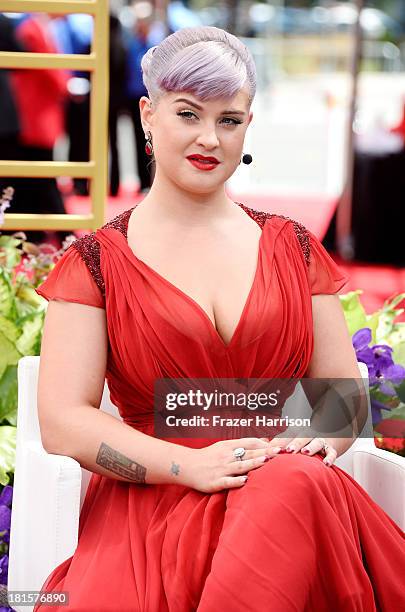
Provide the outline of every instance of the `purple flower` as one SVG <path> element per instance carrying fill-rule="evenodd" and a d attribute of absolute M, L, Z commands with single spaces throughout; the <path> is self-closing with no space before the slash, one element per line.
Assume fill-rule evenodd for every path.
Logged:
<path fill-rule="evenodd" d="M 8 575 L 8 555 L 6 554 L 0 558 L 0 584 L 4 584 L 7 585 Z"/>
<path fill-rule="evenodd" d="M 9 543 L 10 528 L 11 520 L 11 509 L 8 507 L 11 505 L 13 492 L 13 487 L 9 485 L 6 485 L 1 492 L 0 497 L 0 543 L 2 542 Z"/>
<path fill-rule="evenodd" d="M 11 505 L 13 492 L 13 487 L 9 485 L 5 485 L 0 495 L 0 504 L 4 505 L 9 506 Z"/>
<path fill-rule="evenodd" d="M 384 374 L 385 378 L 389 380 L 394 384 L 398 385 L 402 383 L 405 378 L 405 368 L 398 364 L 393 364 L 387 367 Z"/>
<path fill-rule="evenodd" d="M 362 328 L 353 334 L 352 338 L 352 342 L 356 352 L 363 349 L 368 348 L 368 346 L 371 341 L 372 337 L 372 333 L 370 328 Z"/>
<path fill-rule="evenodd" d="M 371 328 L 362 328 L 355 333 L 352 337 L 352 343 L 355 349 L 356 353 L 357 360 L 362 362 L 366 364 L 368 368 L 372 365 L 374 361 L 374 357 L 372 349 L 368 346 L 371 341 L 372 337 Z"/>
<path fill-rule="evenodd" d="M 370 400 L 372 417 L 372 421 L 374 426 L 378 424 L 383 418 L 381 410 L 386 410 L 388 411 L 392 409 L 388 406 L 378 401 L 373 397 L 371 397 Z"/>
<path fill-rule="evenodd" d="M 354 333 L 352 339 L 352 343 L 355 349 L 357 360 L 363 362 L 367 365 L 369 378 L 371 407 L 373 424 L 376 425 L 383 419 L 382 410 L 391 410 L 392 406 L 377 400 L 373 392 L 377 391 L 387 396 L 387 401 L 397 399 L 397 392 L 393 385 L 399 385 L 405 378 L 405 368 L 402 366 L 393 362 L 392 356 L 393 350 L 390 346 L 383 344 L 377 344 L 370 347 L 369 345 L 372 339 L 371 328 L 363 328 Z"/>
<path fill-rule="evenodd" d="M 9 542 L 9 533 L 11 521 L 11 511 L 9 507 L 4 505 L 0 505 L 0 541 Z"/>
<path fill-rule="evenodd" d="M 370 385 L 379 385 L 384 384 L 384 393 L 390 395 L 394 395 L 388 391 L 389 387 L 385 382 L 391 382 L 394 384 L 400 384 L 405 377 L 405 368 L 400 365 L 394 363 L 392 358 L 393 348 L 384 344 L 376 344 L 371 347 L 368 346 L 372 339 L 371 328 L 362 328 L 355 333 L 352 338 L 352 343 L 355 349 L 357 360 L 365 363 L 368 367 L 369 381 Z"/>

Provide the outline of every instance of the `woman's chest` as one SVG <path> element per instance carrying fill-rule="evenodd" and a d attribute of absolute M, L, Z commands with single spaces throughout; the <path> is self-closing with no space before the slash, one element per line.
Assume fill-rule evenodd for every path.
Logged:
<path fill-rule="evenodd" d="M 161 280 L 164 287 L 173 290 L 194 304 L 210 322 L 225 344 L 229 344 L 240 321 L 250 294 L 253 288 L 259 265 L 260 231 L 258 235 L 254 233 L 242 241 L 229 237 L 221 239 L 211 236 L 203 236 L 173 241 L 168 240 L 146 241 L 139 240 L 133 243 L 128 239 L 128 246 L 140 261 L 149 268 L 150 272 Z"/>

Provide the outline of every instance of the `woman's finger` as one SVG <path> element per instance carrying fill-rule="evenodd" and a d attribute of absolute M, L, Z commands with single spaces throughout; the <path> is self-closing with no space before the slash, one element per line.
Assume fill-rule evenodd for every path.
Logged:
<path fill-rule="evenodd" d="M 282 450 L 284 450 L 287 445 L 293 438 L 289 437 L 285 438 L 284 437 L 282 438 L 274 438 L 269 441 L 268 446 L 268 452 L 271 454 L 276 454 Z"/>
<path fill-rule="evenodd" d="M 295 438 L 290 441 L 286 447 L 286 451 L 290 453 L 296 453 L 298 452 L 309 443 L 312 439 L 313 438 Z"/>
<path fill-rule="evenodd" d="M 331 466 L 335 461 L 337 457 L 337 450 L 331 446 L 329 445 L 328 445 L 325 456 L 323 460 L 323 463 L 327 466 Z"/>
<path fill-rule="evenodd" d="M 335 461 L 337 456 L 337 452 L 335 448 L 331 445 L 331 441 L 327 439 L 317 438 L 313 438 L 311 441 L 302 448 L 301 447 L 301 452 L 305 454 L 312 455 L 321 452 L 325 455 L 323 461 L 325 465 L 329 466 Z M 324 450 L 323 440 L 325 440 L 327 446 Z"/>
<path fill-rule="evenodd" d="M 286 450 L 287 447 L 292 444 L 295 444 L 295 440 L 301 440 L 306 443 L 311 440 L 314 436 L 308 435 L 308 432 L 304 429 L 300 428 L 300 429 L 289 427 L 284 431 L 283 430 L 282 436 L 276 436 L 271 439 L 269 443 L 269 448 L 274 450 L 274 447 L 276 447 L 280 450 Z M 299 445 L 298 452 L 301 447 Z M 300 438 L 299 433 L 301 436 Z"/>
<path fill-rule="evenodd" d="M 240 447 L 251 450 L 259 448 L 266 448 L 268 445 L 267 439 L 265 438 L 245 437 L 247 438 L 242 438 L 227 440 L 228 445 L 235 448 Z"/>

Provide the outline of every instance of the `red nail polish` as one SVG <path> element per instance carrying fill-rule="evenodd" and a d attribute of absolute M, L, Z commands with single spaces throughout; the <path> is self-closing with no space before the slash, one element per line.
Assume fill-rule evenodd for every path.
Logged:
<path fill-rule="evenodd" d="M 303 449 L 302 452 L 306 454 L 308 454 L 311 452 L 307 449 Z"/>

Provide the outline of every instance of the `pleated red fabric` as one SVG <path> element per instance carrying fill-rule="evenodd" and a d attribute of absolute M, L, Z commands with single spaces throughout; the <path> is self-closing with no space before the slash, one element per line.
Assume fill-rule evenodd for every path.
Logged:
<path fill-rule="evenodd" d="M 405 534 L 353 479 L 337 466 L 325 467 L 321 455 L 310 456 L 281 454 L 251 473 L 243 488 L 206 494 L 181 485 L 137 485 L 93 473 L 80 516 L 79 541 L 75 554 L 56 567 L 42 587 L 46 591 L 69 591 L 70 604 L 59 609 L 77 612 L 217 612 L 220 608 L 234 612 L 381 612 L 405 609 Z M 305 376 L 313 348 L 311 294 L 336 294 L 348 280 L 312 232 L 304 230 L 310 249 L 309 262 L 292 220 L 272 214 L 263 222 L 255 278 L 231 341 L 225 343 L 201 306 L 137 257 L 127 242 L 126 234 L 109 223 L 93 234 L 98 244 L 102 284 L 92 268 L 94 253 L 86 262 L 78 249 L 70 247 L 37 292 L 47 299 L 62 299 L 105 308 L 110 346 L 106 375 L 112 399 L 126 423 L 153 436 L 153 394 L 155 378 L 201 377 L 285 378 Z M 213 440 L 169 439 L 195 448 L 212 444 Z M 125 228 L 133 208 L 119 216 Z M 255 218 L 254 211 L 245 207 L 246 212 Z"/>

